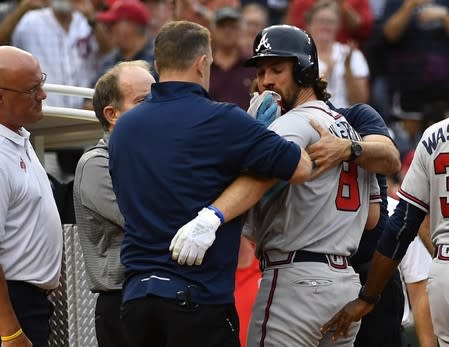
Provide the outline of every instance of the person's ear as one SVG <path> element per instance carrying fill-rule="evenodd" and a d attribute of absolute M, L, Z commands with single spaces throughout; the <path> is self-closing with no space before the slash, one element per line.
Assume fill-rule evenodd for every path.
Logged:
<path fill-rule="evenodd" d="M 202 55 L 198 58 L 197 59 L 197 67 L 199 74 L 200 72 L 201 77 L 204 77 L 208 68 L 208 62 L 207 55 Z"/>
<path fill-rule="evenodd" d="M 114 125 L 118 117 L 117 114 L 116 110 L 110 104 L 103 109 L 103 114 L 105 118 L 110 125 Z"/>

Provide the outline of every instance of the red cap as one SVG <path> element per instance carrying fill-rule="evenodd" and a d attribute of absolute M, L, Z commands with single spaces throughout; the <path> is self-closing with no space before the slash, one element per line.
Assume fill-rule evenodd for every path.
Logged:
<path fill-rule="evenodd" d="M 125 19 L 140 25 L 147 25 L 150 17 L 149 12 L 146 6 L 141 2 L 137 0 L 118 0 L 113 2 L 113 3 L 109 10 L 97 13 L 97 18 L 100 22 L 109 23 L 113 23 L 123 19 Z"/>

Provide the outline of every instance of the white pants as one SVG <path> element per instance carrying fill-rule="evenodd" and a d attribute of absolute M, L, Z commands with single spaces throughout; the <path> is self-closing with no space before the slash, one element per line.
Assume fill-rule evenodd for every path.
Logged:
<path fill-rule="evenodd" d="M 427 287 L 432 321 L 436 337 L 437 336 L 440 347 L 449 347 L 449 261 L 446 261 L 434 258 L 430 267 L 428 283 Z"/>

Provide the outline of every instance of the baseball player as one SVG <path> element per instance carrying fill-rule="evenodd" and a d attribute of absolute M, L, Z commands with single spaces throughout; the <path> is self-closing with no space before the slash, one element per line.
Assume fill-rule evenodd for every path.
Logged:
<path fill-rule="evenodd" d="M 380 202 L 378 186 L 374 175 L 357 166 L 354 161 L 360 154 L 360 136 L 340 114 L 331 110 L 325 103 L 329 95 L 325 92 L 326 83 L 319 79 L 316 49 L 311 36 L 294 26 L 280 25 L 266 28 L 258 35 L 254 44 L 254 55 L 246 64 L 256 66 L 259 81 L 265 89 L 273 90 L 281 95 L 284 108 L 289 112 L 274 121 L 269 128 L 287 139 L 305 147 L 317 141 L 320 136 L 309 122 L 316 122 L 336 136 L 352 140 L 352 160 L 339 164 L 314 180 L 299 186 L 288 185 L 264 199 L 249 213 L 248 224 L 251 231 L 246 234 L 257 242 L 257 252 L 262 261 L 264 272 L 250 325 L 247 346 L 323 346 L 327 345 L 344 346 L 352 345 L 358 326 L 353 326 L 349 337 L 335 343 L 331 339 L 331 334 L 321 335 L 320 327 L 335 311 L 339 303 L 356 294 L 360 287 L 359 278 L 350 265 L 348 257 L 355 252 L 366 222 L 369 230 L 376 224 L 379 213 L 378 204 L 368 204 Z M 216 233 L 201 216 L 190 222 L 178 231 L 179 235 L 175 241 L 173 256 L 178 257 L 186 246 L 191 251 L 191 230 L 203 222 L 205 233 Z M 245 190 L 251 194 L 251 182 L 241 186 L 237 180 L 224 195 L 237 206 Z M 367 222 L 369 209 L 373 212 Z"/>
<path fill-rule="evenodd" d="M 334 334 L 335 338 L 347 334 L 351 322 L 356 321 L 372 310 L 380 296 L 383 288 L 390 275 L 398 265 L 406 252 L 408 246 L 416 236 L 420 225 L 426 214 L 430 213 L 430 227 L 432 242 L 435 246 L 435 253 L 430 269 L 427 290 L 428 290 L 432 322 L 440 347 L 449 347 L 449 299 L 447 288 L 449 284 L 449 231 L 448 175 L 447 168 L 449 164 L 449 118 L 432 125 L 426 129 L 416 149 L 415 156 L 398 193 L 400 201 L 394 212 L 380 241 L 368 277 L 366 286 L 362 287 L 358 298 L 350 302 L 327 323 L 322 328 L 323 333 L 335 326 L 336 330 Z"/>

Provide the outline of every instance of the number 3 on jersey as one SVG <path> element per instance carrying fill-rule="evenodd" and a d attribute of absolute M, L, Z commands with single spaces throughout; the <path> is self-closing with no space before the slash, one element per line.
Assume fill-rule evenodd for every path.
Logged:
<path fill-rule="evenodd" d="M 449 167 L 449 153 L 439 153 L 434 160 L 434 166 L 435 174 L 437 175 L 442 174 L 446 174 L 446 168 Z M 445 218 L 449 218 L 449 207 L 448 198 L 446 197 L 441 197 L 441 195 L 439 199 L 440 201 L 440 205 L 442 216 Z M 446 190 L 449 191 L 449 177 L 446 176 Z"/>
<path fill-rule="evenodd" d="M 342 168 L 340 174 L 337 196 L 335 201 L 336 203 L 336 207 L 338 210 L 349 211 L 353 212 L 358 210 L 360 206 L 360 196 L 358 184 L 358 174 L 357 165 L 353 162 L 343 162 Z"/>

